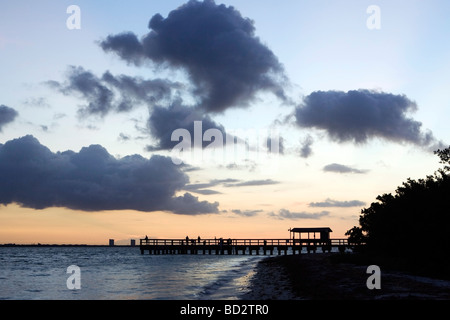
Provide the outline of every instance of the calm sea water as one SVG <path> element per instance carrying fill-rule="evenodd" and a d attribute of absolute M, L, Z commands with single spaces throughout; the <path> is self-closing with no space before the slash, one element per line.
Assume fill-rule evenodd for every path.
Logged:
<path fill-rule="evenodd" d="M 192 255 L 141 255 L 138 247 L 0 247 L 0 299 L 30 300 L 34 299 L 59 300 L 155 299 L 164 300 L 180 300 L 237 299 L 247 291 L 248 285 L 257 263 L 264 256 Z M 67 272 L 68 267 L 73 265 L 78 266 L 80 289 L 68 289 L 67 279 L 74 278 L 75 274 Z M 68 284 L 75 284 L 77 280 Z"/>

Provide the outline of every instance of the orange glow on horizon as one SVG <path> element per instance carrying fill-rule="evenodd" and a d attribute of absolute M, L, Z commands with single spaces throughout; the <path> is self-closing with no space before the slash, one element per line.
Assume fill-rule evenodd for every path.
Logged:
<path fill-rule="evenodd" d="M 63 208 L 51 208 L 43 210 L 38 210 L 23 208 L 17 205 L 9 205 L 0 209 L 0 244 L 12 243 L 19 244 L 74 244 L 107 245 L 109 239 L 115 239 L 116 243 L 128 244 L 130 239 L 136 239 L 136 243 L 146 235 L 151 238 L 182 239 L 187 236 L 194 238 L 200 237 L 204 239 L 209 238 L 260 239 L 264 238 L 281 239 L 289 238 L 289 228 L 298 227 L 314 227 L 329 226 L 333 231 L 331 238 L 345 238 L 345 231 L 357 224 L 356 220 L 349 219 L 333 218 L 318 220 L 307 219 L 303 220 L 282 220 L 273 218 L 264 213 L 251 217 L 241 217 L 233 213 L 226 213 L 192 216 L 161 212 L 112 211 L 104 212 L 84 212 L 71 210 Z"/>

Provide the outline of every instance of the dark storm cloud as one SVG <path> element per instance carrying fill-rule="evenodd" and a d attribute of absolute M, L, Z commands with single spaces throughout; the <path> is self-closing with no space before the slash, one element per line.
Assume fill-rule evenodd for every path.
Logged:
<path fill-rule="evenodd" d="M 164 210 L 168 210 L 178 214 L 182 214 L 189 215 L 207 213 L 218 213 L 218 209 L 219 203 L 217 202 L 212 203 L 205 201 L 199 201 L 197 196 L 195 197 L 189 193 L 185 193 L 183 196 L 175 197 L 170 200 L 166 205 L 167 208 Z"/>
<path fill-rule="evenodd" d="M 322 202 L 313 202 L 308 205 L 311 207 L 357 207 L 364 206 L 365 204 L 366 203 L 358 200 L 344 201 L 333 200 L 329 198 Z"/>
<path fill-rule="evenodd" d="M 201 130 L 196 134 L 200 134 L 202 138 L 204 133 L 207 129 L 216 129 L 220 131 L 223 137 L 224 143 L 226 138 L 225 129 L 220 125 L 215 122 L 207 115 L 194 108 L 188 106 L 184 106 L 179 100 L 168 107 L 154 107 L 148 121 L 148 129 L 151 134 L 157 141 L 156 145 L 147 147 L 148 151 L 159 150 L 169 150 L 179 143 L 179 141 L 171 141 L 172 133 L 178 129 L 186 129 L 189 133 L 191 137 L 191 143 L 194 147 L 194 121 L 201 121 Z M 203 141 L 202 144 L 203 147 L 211 143 L 210 141 Z"/>
<path fill-rule="evenodd" d="M 0 132 L 2 132 L 3 127 L 9 123 L 13 122 L 16 118 L 18 116 L 18 112 L 16 110 L 5 105 L 0 105 Z"/>
<path fill-rule="evenodd" d="M 114 76 L 109 72 L 105 72 L 102 77 L 102 80 L 113 87 L 121 93 L 121 102 L 119 105 L 119 111 L 125 111 L 130 110 L 134 104 L 145 102 L 148 105 L 152 105 L 165 99 L 166 98 L 171 100 L 173 89 L 180 89 L 182 86 L 178 83 L 174 83 L 164 79 L 145 80 L 137 77 L 132 77 L 125 75 Z"/>
<path fill-rule="evenodd" d="M 282 67 L 277 58 L 270 49 L 261 42 L 259 38 L 255 36 L 255 28 L 252 20 L 242 17 L 239 11 L 234 8 L 223 5 L 217 5 L 211 0 L 200 2 L 191 0 L 177 9 L 170 12 L 166 19 L 159 14 L 154 15 L 149 22 L 149 27 L 151 31 L 140 40 L 134 33 L 127 33 L 109 36 L 99 44 L 104 50 L 113 52 L 126 61 L 138 65 L 152 61 L 155 65 L 186 70 L 195 87 L 194 94 L 199 100 L 199 106 L 210 112 L 221 112 L 230 107 L 245 107 L 254 98 L 256 93 L 260 91 L 272 92 L 282 100 L 286 100 L 283 86 L 287 81 Z"/>
<path fill-rule="evenodd" d="M 78 152 L 69 151 L 53 153 L 32 136 L 27 136 L 9 141 L 0 147 L 0 203 L 4 205 L 15 203 L 27 208 L 42 209 L 49 207 L 64 207 L 77 210 L 90 211 L 110 210 L 169 211 L 180 214 L 193 214 L 218 213 L 218 203 L 201 202 L 195 197 L 187 193 L 182 196 L 175 196 L 176 192 L 182 189 L 188 182 L 188 177 L 173 164 L 170 158 L 159 156 L 152 156 L 149 160 L 137 155 L 117 159 L 112 156 L 101 145 L 93 145 L 83 148 Z"/>
<path fill-rule="evenodd" d="M 112 51 L 119 55 L 124 60 L 137 65 L 140 65 L 143 60 L 145 55 L 144 48 L 142 44 L 135 34 L 129 32 L 125 32 L 114 36 L 108 36 L 106 40 L 100 43 L 100 46 L 106 51 Z"/>
<path fill-rule="evenodd" d="M 79 110 L 80 114 L 94 114 L 103 116 L 113 109 L 114 95 L 113 91 L 102 83 L 99 78 L 89 71 L 84 70 L 82 67 L 77 67 L 71 66 L 67 74 L 67 81 L 64 83 L 60 83 L 56 81 L 48 81 L 47 84 L 66 95 L 69 95 L 74 93 L 79 95 L 86 100 L 88 104 Z"/>
<path fill-rule="evenodd" d="M 351 173 L 362 174 L 367 173 L 367 170 L 362 170 L 350 167 L 350 166 L 343 165 L 341 164 L 334 163 L 332 164 L 326 165 L 323 169 L 323 171 L 327 172 L 346 173 Z"/>
<path fill-rule="evenodd" d="M 151 80 L 147 80 L 137 77 L 132 77 L 125 75 L 114 76 L 107 70 L 100 78 L 91 72 L 81 67 L 70 66 L 68 71 L 66 81 L 62 83 L 55 81 L 48 81 L 47 84 L 66 95 L 75 94 L 87 101 L 87 105 L 82 106 L 79 110 L 79 116 L 95 115 L 104 116 L 112 111 L 119 112 L 124 112 L 129 111 L 139 104 L 152 105 L 165 99 L 171 99 L 173 89 L 180 89 L 179 83 L 173 83 L 168 80 L 157 79 Z"/>
<path fill-rule="evenodd" d="M 349 141 L 362 144 L 373 138 L 380 138 L 401 143 L 406 142 L 429 148 L 433 144 L 439 144 L 430 132 L 423 132 L 421 123 L 410 118 L 408 114 L 417 110 L 417 104 L 404 96 L 366 90 L 356 90 L 347 92 L 335 91 L 320 91 L 314 92 L 304 98 L 303 104 L 295 109 L 296 123 L 301 127 L 311 127 L 325 130 L 331 139 L 340 142 L 345 142 Z"/>

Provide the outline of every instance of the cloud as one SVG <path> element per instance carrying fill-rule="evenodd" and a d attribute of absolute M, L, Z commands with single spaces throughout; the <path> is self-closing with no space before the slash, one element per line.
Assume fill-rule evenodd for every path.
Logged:
<path fill-rule="evenodd" d="M 0 132 L 2 132 L 4 126 L 14 121 L 18 115 L 18 113 L 16 110 L 5 105 L 0 105 Z"/>
<path fill-rule="evenodd" d="M 232 209 L 234 210 L 230 210 L 237 215 L 244 217 L 252 217 L 256 215 L 261 212 L 263 211 L 261 210 L 248 210 Z"/>
<path fill-rule="evenodd" d="M 220 185 L 227 185 L 238 182 L 241 180 L 230 178 L 226 178 L 228 179 L 214 179 L 212 180 L 208 183 L 200 184 L 196 184 L 197 187 L 210 187 Z"/>
<path fill-rule="evenodd" d="M 379 138 L 399 143 L 410 143 L 424 147 L 430 147 L 434 144 L 439 144 L 431 132 L 422 130 L 422 123 L 414 120 L 407 115 L 417 110 L 417 104 L 405 96 L 367 90 L 354 90 L 349 92 L 335 91 L 316 91 L 305 97 L 301 106 L 296 108 L 295 115 L 297 125 L 304 128 L 315 128 L 324 130 L 332 140 L 339 142 L 353 142 L 359 144 L 367 143 L 371 138 Z"/>
<path fill-rule="evenodd" d="M 130 136 L 121 132 L 118 137 L 118 140 L 122 142 L 126 142 L 130 140 L 131 138 Z"/>
<path fill-rule="evenodd" d="M 34 107 L 45 108 L 49 108 L 50 106 L 46 98 L 42 97 L 32 97 L 25 100 L 24 100 L 23 104 L 27 106 Z"/>
<path fill-rule="evenodd" d="M 200 194 L 205 195 L 221 194 L 220 193 L 220 192 L 210 189 L 207 188 L 209 188 L 217 185 L 217 184 L 210 182 L 212 183 L 194 184 L 185 185 L 184 190 Z"/>
<path fill-rule="evenodd" d="M 173 90 L 177 90 L 182 86 L 178 83 L 174 83 L 167 80 L 160 79 L 146 80 L 139 77 L 132 77 L 125 75 L 114 76 L 108 70 L 100 77 L 81 67 L 70 66 L 64 82 L 60 82 L 52 80 L 46 82 L 49 86 L 59 91 L 65 95 L 78 95 L 82 98 L 87 101 L 87 105 L 81 106 L 78 112 L 81 117 L 92 115 L 104 116 L 110 112 L 126 112 L 131 110 L 138 105 L 143 104 L 150 106 L 160 102 L 172 99 Z"/>
<path fill-rule="evenodd" d="M 327 165 L 323 168 L 323 171 L 327 172 L 346 173 L 351 173 L 362 174 L 367 173 L 367 170 L 361 170 L 344 165 L 335 163 Z"/>
<path fill-rule="evenodd" d="M 247 172 L 253 172 L 255 171 L 257 167 L 257 163 L 253 160 L 249 159 L 244 159 L 242 164 L 231 163 L 226 165 L 227 166 L 221 166 L 229 170 L 244 170 Z"/>
<path fill-rule="evenodd" d="M 172 163 L 171 158 L 153 155 L 149 160 L 136 154 L 118 159 L 112 156 L 100 144 L 82 148 L 79 152 L 69 151 L 53 153 L 32 136 L 26 136 L 21 138 L 9 141 L 0 147 L 0 203 L 4 205 L 15 203 L 28 208 L 41 209 L 52 207 L 64 207 L 75 210 L 92 211 L 110 210 L 169 211 L 179 214 L 195 214 L 218 213 L 218 203 L 201 202 L 195 197 L 187 193 L 182 196 L 175 196 L 176 192 L 182 189 L 188 182 L 188 176 Z"/>
<path fill-rule="evenodd" d="M 364 206 L 365 204 L 366 203 L 358 200 L 344 201 L 333 200 L 329 198 L 322 202 L 312 202 L 308 205 L 311 207 L 357 207 Z"/>
<path fill-rule="evenodd" d="M 220 194 L 222 193 L 211 189 L 195 189 L 193 190 L 189 190 L 192 192 L 204 195 L 209 195 Z"/>
<path fill-rule="evenodd" d="M 156 150 L 169 150 L 179 143 L 179 141 L 172 141 L 171 138 L 174 131 L 178 129 L 186 129 L 189 133 L 191 137 L 191 146 L 197 146 L 194 142 L 194 121 L 201 121 L 201 131 L 197 133 L 202 139 L 202 146 L 204 147 L 210 144 L 212 141 L 203 141 L 203 136 L 206 130 L 211 129 L 216 129 L 220 131 L 223 137 L 223 142 L 225 142 L 226 136 L 224 127 L 214 121 L 207 115 L 194 108 L 183 105 L 181 101 L 177 100 L 168 107 L 155 106 L 152 111 L 147 123 L 147 127 L 152 136 L 157 140 L 156 145 L 147 147 L 147 150 L 151 151 Z"/>
<path fill-rule="evenodd" d="M 302 144 L 300 150 L 300 156 L 303 158 L 307 158 L 312 155 L 312 149 L 311 147 L 314 142 L 314 141 L 311 135 L 307 135 L 307 136 L 302 142 Z"/>
<path fill-rule="evenodd" d="M 229 187 L 237 187 L 254 186 L 271 185 L 280 183 L 277 181 L 275 181 L 271 179 L 266 179 L 264 180 L 252 180 L 248 181 L 238 182 L 225 183 L 224 186 Z"/>
<path fill-rule="evenodd" d="M 268 215 L 274 218 L 282 220 L 286 219 L 290 220 L 307 219 L 311 219 L 316 220 L 320 219 L 329 215 L 329 211 L 323 211 L 315 213 L 303 212 L 292 212 L 286 209 L 280 209 L 278 213 L 278 215 L 272 212 Z"/>
<path fill-rule="evenodd" d="M 113 51 L 123 59 L 129 62 L 138 65 L 143 61 L 145 55 L 144 48 L 142 44 L 135 34 L 129 32 L 125 32 L 120 34 L 112 36 L 108 36 L 106 40 L 101 42 L 100 45 L 105 51 Z"/>
<path fill-rule="evenodd" d="M 193 92 L 194 96 L 199 99 L 199 107 L 208 112 L 221 112 L 230 107 L 246 107 L 259 91 L 271 92 L 281 99 L 286 100 L 283 87 L 287 82 L 283 68 L 274 53 L 255 36 L 255 29 L 253 21 L 243 17 L 234 7 L 216 4 L 211 0 L 201 2 L 192 0 L 167 14 L 167 18 L 163 18 L 159 13 L 150 18 L 149 27 L 151 31 L 140 40 L 135 34 L 128 32 L 109 36 L 99 43 L 104 52 L 113 52 L 128 63 L 142 65 L 148 62 L 158 66 L 185 70 L 195 88 Z"/>
<path fill-rule="evenodd" d="M 198 197 L 195 197 L 188 193 L 185 193 L 183 196 L 175 197 L 170 200 L 167 204 L 167 210 L 171 211 L 178 214 L 182 214 L 189 215 L 207 213 L 218 213 L 218 209 L 219 203 L 217 202 L 212 203 L 205 201 L 198 201 Z"/>
<path fill-rule="evenodd" d="M 215 179 L 205 183 L 187 184 L 189 185 L 184 186 L 183 190 L 206 195 L 215 194 L 219 194 L 220 192 L 211 189 L 209 189 L 213 187 L 220 186 L 230 188 L 236 187 L 257 186 L 278 184 L 279 182 L 275 181 L 271 179 L 242 181 L 237 179 L 227 178 L 229 179 Z"/>
<path fill-rule="evenodd" d="M 170 101 L 172 100 L 173 90 L 177 90 L 182 88 L 181 84 L 177 82 L 172 82 L 166 79 L 158 79 L 146 80 L 139 77 L 133 77 L 125 75 L 114 76 L 108 71 L 102 75 L 102 81 L 110 85 L 114 88 L 120 91 L 122 100 L 119 105 L 120 109 L 125 111 L 132 109 L 134 104 L 141 102 L 143 102 L 150 106 L 165 100 Z"/>

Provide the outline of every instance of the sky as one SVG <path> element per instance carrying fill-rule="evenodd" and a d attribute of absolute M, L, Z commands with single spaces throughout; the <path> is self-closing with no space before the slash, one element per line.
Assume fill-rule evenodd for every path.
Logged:
<path fill-rule="evenodd" d="M 197 238 L 286 238 L 293 227 L 331 227 L 333 238 L 345 238 L 345 232 L 357 224 L 361 209 L 366 208 L 381 194 L 394 192 L 407 178 L 418 179 L 434 173 L 441 165 L 433 151 L 449 146 L 450 86 L 450 28 L 446 14 L 450 8 L 448 1 L 273 1 L 269 0 L 209 1 L 88 1 L 21 0 L 0 2 L 0 229 L 0 243 L 107 244 L 110 238 L 119 243 L 141 238 Z"/>

